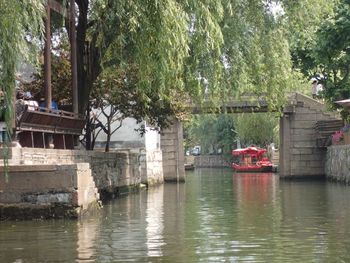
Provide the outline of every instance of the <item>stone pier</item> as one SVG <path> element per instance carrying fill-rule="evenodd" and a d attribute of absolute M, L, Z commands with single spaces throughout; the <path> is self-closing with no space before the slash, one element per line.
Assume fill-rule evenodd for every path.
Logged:
<path fill-rule="evenodd" d="M 184 158 L 183 135 L 183 130 L 182 123 L 177 120 L 173 120 L 173 124 L 169 128 L 162 130 L 161 143 L 161 147 L 163 159 L 163 167 L 164 181 L 169 182 L 184 182 L 185 180 Z"/>
<path fill-rule="evenodd" d="M 283 117 L 280 120 L 280 140 L 279 173 L 281 178 L 306 178 L 325 177 L 325 166 L 327 149 L 324 147 L 320 147 L 317 145 L 315 125 L 319 120 L 336 120 L 341 118 L 332 112 L 327 111 L 325 105 L 313 99 L 298 93 L 294 93 L 289 99 L 289 104 L 284 109 Z"/>

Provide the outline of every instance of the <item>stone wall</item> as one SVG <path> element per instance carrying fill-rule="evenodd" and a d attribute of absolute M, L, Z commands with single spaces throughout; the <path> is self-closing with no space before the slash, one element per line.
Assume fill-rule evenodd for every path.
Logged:
<path fill-rule="evenodd" d="M 89 163 L 92 171 L 92 175 L 97 187 L 101 191 L 105 191 L 109 192 L 116 188 L 138 185 L 141 181 L 140 167 L 139 162 L 139 154 L 128 151 L 111 152 L 107 153 L 103 152 L 79 150 L 65 150 L 51 149 L 29 148 L 11 148 L 9 164 L 12 165 L 29 165 L 48 164 L 59 165 L 81 163 Z"/>
<path fill-rule="evenodd" d="M 195 156 L 194 161 L 194 166 L 197 167 L 220 168 L 221 167 L 231 167 L 231 158 L 227 156 L 221 155 L 198 155 L 200 156 Z"/>
<path fill-rule="evenodd" d="M 4 177 L 4 167 L 0 167 L 0 219 L 48 218 L 77 217 L 99 201 L 99 194 L 94 181 L 91 175 L 91 171 L 89 164 L 83 163 L 78 164 L 60 165 L 12 165 L 8 167 L 8 177 Z"/>
<path fill-rule="evenodd" d="M 327 159 L 325 168 L 326 178 L 330 180 L 333 180 L 348 184 L 350 183 L 350 145 L 341 145 L 337 146 L 334 146 L 328 147 L 327 152 Z"/>
<path fill-rule="evenodd" d="M 280 122 L 280 160 L 279 173 L 281 178 L 294 178 L 317 177 L 323 177 L 325 174 L 326 150 L 325 148 L 321 148 L 317 147 L 315 125 L 318 120 L 328 120 L 338 118 L 332 113 L 327 111 L 323 104 L 306 96 L 296 93 L 290 100 L 290 105 L 284 109 L 284 114 Z"/>
<path fill-rule="evenodd" d="M 161 184 L 164 182 L 163 171 L 163 166 L 162 151 L 159 149 L 155 149 L 153 150 L 147 150 L 146 153 L 146 160 L 145 164 L 146 166 L 146 170 L 147 180 L 143 181 L 144 184 L 151 185 Z"/>
<path fill-rule="evenodd" d="M 108 153 L 92 151 L 68 150 L 45 149 L 33 148 L 10 148 L 9 159 L 9 177 L 11 181 L 10 185 L 0 181 L 0 192 L 2 196 L 0 200 L 2 208 L 21 202 L 21 207 L 23 204 L 23 200 L 26 205 L 33 204 L 37 210 L 42 208 L 35 201 L 46 200 L 45 204 L 48 208 L 44 211 L 51 211 L 58 204 L 64 204 L 67 208 L 67 201 L 71 202 L 71 207 L 72 215 L 75 215 L 76 208 L 79 207 L 83 211 L 88 207 L 87 203 L 98 201 L 98 197 L 97 192 L 93 189 L 97 188 L 99 193 L 104 197 L 112 196 L 131 189 L 137 189 L 141 182 L 141 170 L 139 154 L 133 153 L 126 151 Z M 3 181 L 5 177 L 1 159 L 0 176 Z M 16 185 L 26 185 L 27 188 L 19 188 L 17 194 L 14 190 Z M 77 180 L 83 182 L 82 184 L 73 183 Z M 87 189 L 86 181 L 90 184 Z M 73 197 L 76 194 L 77 202 Z M 10 193 L 15 193 L 12 197 Z M 37 188 L 39 184 L 41 188 Z"/>

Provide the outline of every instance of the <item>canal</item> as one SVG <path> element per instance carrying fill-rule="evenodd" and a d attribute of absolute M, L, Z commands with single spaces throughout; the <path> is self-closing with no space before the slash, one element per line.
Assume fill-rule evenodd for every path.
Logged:
<path fill-rule="evenodd" d="M 276 174 L 233 174 L 232 170 L 210 169 L 198 169 L 188 173 L 186 184 L 167 184 L 150 190 L 124 196 L 105 204 L 101 211 L 78 221 L 65 220 L 17 222 L 13 221 L 0 222 L 0 262 L 231 262 L 350 262 L 350 187 L 323 181 L 281 181 Z"/>

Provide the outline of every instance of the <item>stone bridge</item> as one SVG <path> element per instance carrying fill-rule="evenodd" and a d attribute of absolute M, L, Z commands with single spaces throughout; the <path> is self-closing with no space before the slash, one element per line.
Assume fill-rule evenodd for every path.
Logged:
<path fill-rule="evenodd" d="M 340 116 L 333 112 L 328 111 L 324 104 L 307 96 L 297 93 L 290 94 L 287 103 L 283 110 L 283 115 L 280 119 L 280 125 L 279 174 L 281 178 L 299 178 L 322 177 L 325 175 L 325 161 L 327 149 L 324 143 L 320 143 L 319 131 L 317 129 L 318 122 L 334 122 L 341 126 L 342 122 Z M 182 125 L 179 121 L 175 121 L 173 125 L 168 129 L 163 131 L 161 139 L 161 147 L 163 154 L 163 169 L 165 181 L 185 181 L 184 160 L 183 136 Z M 226 108 L 226 112 L 236 113 L 239 112 L 267 112 L 267 105 L 264 101 L 252 102 L 241 102 L 229 104 Z M 200 109 L 195 108 L 193 113 L 200 113 Z"/>

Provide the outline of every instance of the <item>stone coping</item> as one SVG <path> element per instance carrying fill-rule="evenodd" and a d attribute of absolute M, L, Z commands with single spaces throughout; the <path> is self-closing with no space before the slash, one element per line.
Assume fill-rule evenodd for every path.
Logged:
<path fill-rule="evenodd" d="M 0 173 L 5 171 L 7 169 L 8 172 L 43 172 L 48 171 L 46 172 L 61 170 L 72 169 L 89 169 L 90 167 L 89 163 L 77 163 L 73 164 L 28 164 L 12 165 L 10 164 L 6 169 L 3 164 L 1 165 L 0 166 Z"/>

